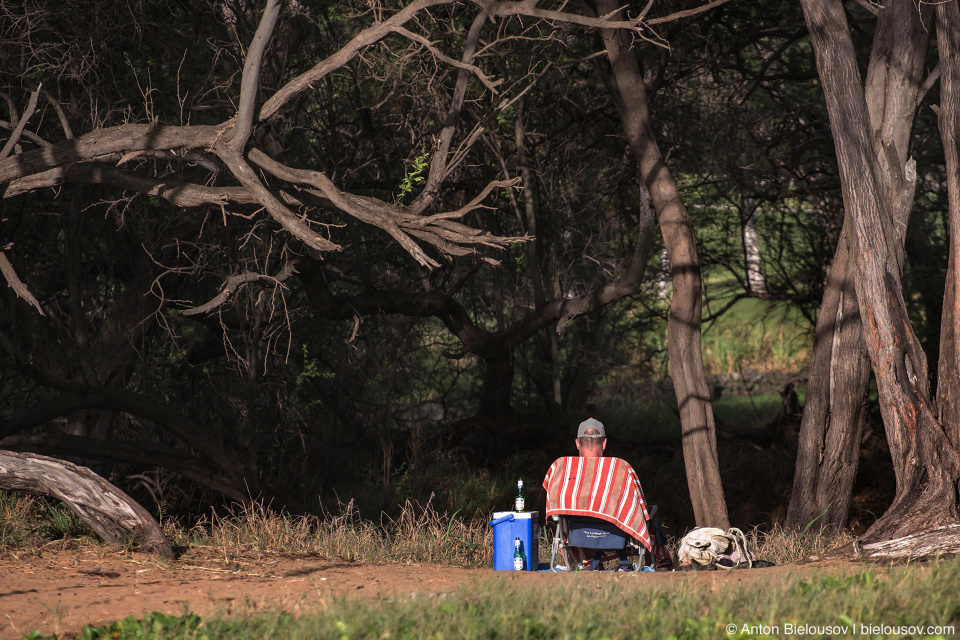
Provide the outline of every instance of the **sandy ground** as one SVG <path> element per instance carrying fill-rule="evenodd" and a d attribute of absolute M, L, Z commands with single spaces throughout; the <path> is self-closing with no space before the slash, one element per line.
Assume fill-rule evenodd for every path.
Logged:
<path fill-rule="evenodd" d="M 373 565 L 320 557 L 297 557 L 251 552 L 231 556 L 212 548 L 197 547 L 172 562 L 145 554 L 118 552 L 99 547 L 60 549 L 49 545 L 38 552 L 0 555 L 0 636 L 2 640 L 19 638 L 33 630 L 70 637 L 77 636 L 84 625 L 99 626 L 133 615 L 139 618 L 150 612 L 237 615 L 282 609 L 294 614 L 322 610 L 333 596 L 366 599 L 447 593 L 480 581 L 495 580 L 535 587 L 556 584 L 560 579 L 593 583 L 616 582 L 641 588 L 678 580 L 695 580 L 704 590 L 716 590 L 732 582 L 741 584 L 782 577 L 786 573 L 804 575 L 817 571 L 843 572 L 856 569 L 853 565 L 806 565 L 726 572 L 619 573 L 569 574 L 495 572 L 489 569 L 469 569 L 431 565 Z"/>

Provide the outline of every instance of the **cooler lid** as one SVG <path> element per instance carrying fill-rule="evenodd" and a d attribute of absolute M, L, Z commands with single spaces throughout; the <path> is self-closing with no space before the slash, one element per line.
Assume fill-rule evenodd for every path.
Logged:
<path fill-rule="evenodd" d="M 513 514 L 514 519 L 529 519 L 531 518 L 538 519 L 538 511 L 526 511 L 521 513 L 510 511 L 503 512 L 494 512 L 493 519 L 496 519 Z"/>

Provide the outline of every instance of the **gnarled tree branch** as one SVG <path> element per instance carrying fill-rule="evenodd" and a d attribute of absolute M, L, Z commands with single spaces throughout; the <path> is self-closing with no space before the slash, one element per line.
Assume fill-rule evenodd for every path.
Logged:
<path fill-rule="evenodd" d="M 231 276 L 226 280 L 217 296 L 202 305 L 184 310 L 180 313 L 189 316 L 209 312 L 224 304 L 232 298 L 240 288 L 252 284 L 280 286 L 295 272 L 297 260 L 290 260 L 284 266 L 279 273 L 273 276 L 252 272 L 247 272 Z"/>

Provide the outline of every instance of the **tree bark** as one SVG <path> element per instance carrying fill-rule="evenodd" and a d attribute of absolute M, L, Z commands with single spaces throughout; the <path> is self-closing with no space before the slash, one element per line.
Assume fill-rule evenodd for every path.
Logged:
<path fill-rule="evenodd" d="M 898 232 L 894 223 L 894 208 L 884 189 L 884 180 L 877 162 L 877 144 L 870 131 L 868 109 L 864 96 L 860 91 L 853 45 L 841 3 L 836 0 L 801 0 L 826 98 L 839 166 L 846 213 L 855 239 L 856 289 L 864 323 L 866 344 L 878 385 L 880 404 L 896 477 L 896 495 L 890 507 L 865 533 L 863 539 L 870 542 L 899 537 L 955 522 L 958 515 L 957 481 L 960 476 L 960 456 L 937 418 L 930 397 L 925 356 L 907 317 L 898 260 Z"/>
<path fill-rule="evenodd" d="M 863 406 L 866 398 L 870 371 L 855 288 L 851 249 L 856 245 L 848 219 L 844 224 L 830 271 L 819 313 L 799 442 L 794 487 L 785 525 L 798 529 L 818 518 L 816 525 L 838 530 L 846 525 L 858 466 L 864 419 Z M 917 177 L 906 157 L 930 35 L 923 22 L 930 11 L 916 8 L 909 0 L 887 2 L 879 13 L 864 93 L 874 145 L 876 174 L 894 220 L 896 242 L 891 244 L 891 260 L 902 265 L 904 237 Z"/>
<path fill-rule="evenodd" d="M 60 500 L 106 542 L 114 546 L 120 545 L 127 531 L 134 534 L 148 550 L 166 557 L 174 557 L 171 546 L 155 519 L 139 504 L 119 489 L 87 468 L 67 462 L 33 454 L 0 451 L 0 489 L 53 497 Z"/>
<path fill-rule="evenodd" d="M 850 252 L 849 229 L 844 226 L 830 271 L 818 315 L 804 408 L 801 420 L 794 484 L 786 521 L 787 528 L 801 528 L 816 520 L 816 526 L 840 531 L 846 525 L 858 466 L 864 419 L 864 411 L 870 371 L 867 353 L 862 334 Z"/>
<path fill-rule="evenodd" d="M 941 82 L 939 124 L 945 155 L 949 208 L 949 256 L 942 317 L 937 392 L 938 421 L 947 428 L 947 435 L 955 447 L 960 447 L 960 344 L 960 297 L 957 290 L 960 265 L 960 9 L 955 1 L 936 5 L 937 39 L 942 73 Z"/>
<path fill-rule="evenodd" d="M 621 100 L 621 114 L 627 139 L 635 156 L 656 213 L 671 267 L 673 291 L 667 330 L 669 360 L 679 407 L 686 472 L 695 519 L 698 526 L 730 527 L 718 465 L 715 421 L 702 360 L 700 321 L 702 304 L 700 268 L 693 226 L 681 199 L 677 186 L 654 139 L 645 86 L 635 57 L 631 52 L 623 31 L 604 28 L 601 32 Z M 617 16 L 619 5 L 613 0 L 597 0 L 597 14 L 609 17 Z"/>

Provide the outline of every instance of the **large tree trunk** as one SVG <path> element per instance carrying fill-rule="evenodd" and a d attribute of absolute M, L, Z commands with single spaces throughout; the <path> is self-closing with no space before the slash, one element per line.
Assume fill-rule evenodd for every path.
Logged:
<path fill-rule="evenodd" d="M 896 476 L 896 494 L 892 505 L 863 535 L 867 542 L 898 537 L 955 522 L 958 514 L 957 480 L 960 476 L 960 456 L 937 419 L 930 397 L 925 356 L 906 315 L 898 256 L 898 231 L 894 225 L 894 208 L 884 192 L 885 184 L 877 163 L 876 144 L 870 131 L 866 100 L 861 91 L 853 47 L 842 6 L 838 0 L 801 0 L 817 61 L 819 75 L 824 88 L 840 171 L 845 206 L 855 241 L 856 287 L 865 329 L 865 340 L 877 381 L 883 418 Z"/>
<path fill-rule="evenodd" d="M 859 459 L 864 417 L 863 408 L 869 381 L 869 366 L 854 283 L 854 269 L 851 260 L 851 228 L 848 217 L 842 231 L 819 312 L 805 405 L 801 426 L 794 486 L 786 523 L 788 527 L 799 528 L 819 517 L 816 524 L 836 530 L 846 526 Z M 891 259 L 902 265 L 904 234 L 912 205 L 916 175 L 906 158 L 930 35 L 923 22 L 929 10 L 919 10 L 908 0 L 891 0 L 879 12 L 864 94 L 874 143 L 876 175 L 881 184 L 880 195 L 888 200 L 897 238 Z"/>
<path fill-rule="evenodd" d="M 139 504 L 115 486 L 86 468 L 67 462 L 38 455 L 0 451 L 0 489 L 53 497 L 60 500 L 106 542 L 111 545 L 120 545 L 128 531 L 141 540 L 145 548 L 166 557 L 173 557 L 173 550 L 155 519 Z"/>
<path fill-rule="evenodd" d="M 938 421 L 947 428 L 947 434 L 955 447 L 960 447 L 960 330 L 960 297 L 957 290 L 960 265 L 960 10 L 956 1 L 936 5 L 938 44 L 942 72 L 940 101 L 939 124 L 945 154 L 949 207 L 949 256 L 942 317 L 937 392 Z"/>
<path fill-rule="evenodd" d="M 816 520 L 816 526 L 839 530 L 846 525 L 858 465 L 864 418 L 864 411 L 870 368 L 862 332 L 850 257 L 848 228 L 844 227 L 830 271 L 818 315 L 815 338 L 801 423 L 793 490 L 787 514 L 786 527 L 800 528 Z"/>
<path fill-rule="evenodd" d="M 715 422 L 702 360 L 701 339 L 701 291 L 700 268 L 693 226 L 680 197 L 677 186 L 652 135 L 652 124 L 642 74 L 621 30 L 601 30 L 621 101 L 621 114 L 626 135 L 650 194 L 670 261 L 673 291 L 667 330 L 669 360 L 679 407 L 686 474 L 697 525 L 729 528 L 729 521 L 718 465 Z M 597 0 L 597 13 L 606 16 L 615 15 L 620 6 L 613 0 Z"/>

